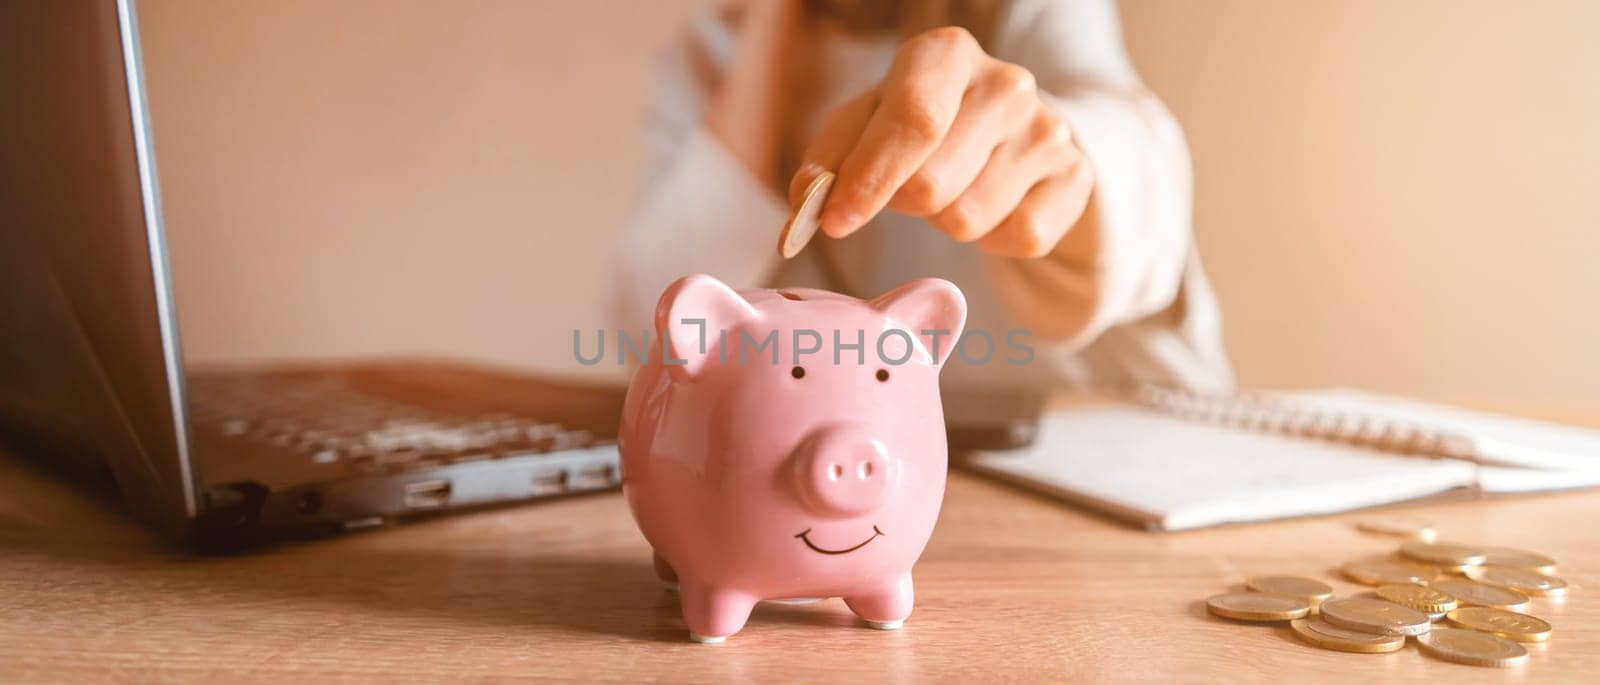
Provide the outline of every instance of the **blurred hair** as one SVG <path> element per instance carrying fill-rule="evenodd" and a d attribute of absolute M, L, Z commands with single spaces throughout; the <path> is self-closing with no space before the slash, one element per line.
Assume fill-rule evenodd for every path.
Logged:
<path fill-rule="evenodd" d="M 959 26 L 968 30 L 987 48 L 993 36 L 1002 0 L 806 0 L 807 12 L 830 16 L 851 31 L 866 33 L 893 31 L 907 37 L 941 26 Z"/>

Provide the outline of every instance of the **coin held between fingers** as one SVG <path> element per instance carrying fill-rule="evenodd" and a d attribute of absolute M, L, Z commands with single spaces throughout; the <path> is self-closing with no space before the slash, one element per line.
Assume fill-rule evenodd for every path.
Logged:
<path fill-rule="evenodd" d="M 832 172 L 823 170 L 811 181 L 794 207 L 792 214 L 780 233 L 778 244 L 778 252 L 783 259 L 790 259 L 799 254 L 814 237 L 820 228 L 822 211 L 836 178 Z"/>

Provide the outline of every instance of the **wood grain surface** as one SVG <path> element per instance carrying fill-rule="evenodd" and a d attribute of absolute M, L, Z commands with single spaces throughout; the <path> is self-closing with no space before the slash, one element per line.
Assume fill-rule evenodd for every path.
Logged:
<path fill-rule="evenodd" d="M 1202 600 L 1258 573 L 1304 574 L 1328 580 L 1343 594 L 1363 589 L 1334 577 L 1333 568 L 1352 557 L 1390 552 L 1396 543 L 1354 529 L 1364 513 L 1172 534 L 1149 534 L 1015 489 L 954 473 L 940 524 L 916 571 L 918 607 L 903 631 L 883 632 L 860 627 L 837 599 L 805 606 L 762 604 L 744 631 L 718 647 L 688 643 L 675 598 L 652 577 L 647 548 L 617 493 L 477 512 L 229 557 L 195 557 L 134 523 L 110 500 L 69 484 L 9 454 L 0 454 L 0 681 L 454 681 L 458 680 L 767 681 L 1214 680 L 1407 679 L 1445 682 L 1582 680 L 1600 671 L 1600 533 L 1600 491 L 1402 507 L 1393 511 L 1434 519 L 1445 540 L 1524 547 L 1556 556 L 1574 589 L 1564 601 L 1536 600 L 1530 610 L 1556 627 L 1549 644 L 1534 647 L 1530 664 L 1510 671 L 1469 667 L 1430 659 L 1412 646 L 1394 654 L 1368 655 L 1327 652 L 1298 642 L 1285 625 L 1247 625 L 1207 616 Z"/>

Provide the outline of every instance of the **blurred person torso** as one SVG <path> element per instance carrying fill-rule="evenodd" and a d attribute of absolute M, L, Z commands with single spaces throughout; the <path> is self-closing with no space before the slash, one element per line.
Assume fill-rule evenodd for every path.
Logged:
<path fill-rule="evenodd" d="M 661 60 L 648 133 L 652 152 L 633 217 L 622 233 L 616 301 L 622 330 L 648 327 L 657 295 L 674 279 L 692 273 L 709 273 L 737 288 L 795 286 L 827 288 L 866 299 L 912 279 L 934 276 L 952 281 L 966 293 L 969 305 L 968 331 L 986 331 L 992 340 L 973 340 L 944 372 L 947 387 L 992 389 L 1022 386 L 1117 386 L 1147 381 L 1214 391 L 1233 384 L 1220 336 L 1220 315 L 1191 240 L 1189 154 L 1175 120 L 1137 78 L 1123 48 L 1115 5 L 1105 0 L 966 0 L 925 2 L 814 0 L 804 4 L 810 30 L 786 52 L 781 179 L 786 179 L 827 113 L 880 81 L 909 34 L 949 23 L 971 30 L 991 56 L 1030 69 L 1044 98 L 1064 115 L 1096 172 L 1096 186 L 1085 215 L 1049 256 L 1033 259 L 994 256 L 952 240 L 920 219 L 884 210 L 863 229 L 837 241 L 821 235 L 798 257 L 785 263 L 773 253 L 778 229 L 790 211 L 782 191 L 760 180 L 704 129 L 703 118 L 723 76 L 740 53 L 740 7 L 700 14 Z M 1008 363 L 1007 334 L 1033 349 L 1031 364 Z"/>

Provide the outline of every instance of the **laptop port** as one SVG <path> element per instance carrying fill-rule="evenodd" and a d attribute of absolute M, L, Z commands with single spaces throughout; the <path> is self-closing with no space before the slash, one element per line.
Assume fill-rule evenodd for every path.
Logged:
<path fill-rule="evenodd" d="M 532 483 L 531 494 L 536 496 L 560 494 L 566 490 L 567 480 L 567 475 L 565 471 L 553 472 L 535 475 Z"/>
<path fill-rule="evenodd" d="M 407 484 L 404 493 L 404 503 L 407 508 L 416 509 L 426 509 L 439 508 L 448 502 L 451 491 L 450 481 L 444 480 L 431 480 Z"/>
<path fill-rule="evenodd" d="M 577 471 L 571 481 L 571 488 L 575 490 L 586 490 L 606 488 L 611 485 L 612 466 L 608 465 L 603 465 Z"/>
<path fill-rule="evenodd" d="M 348 531 L 379 527 L 385 524 L 385 518 L 381 516 L 369 516 L 343 521 L 343 528 Z"/>

